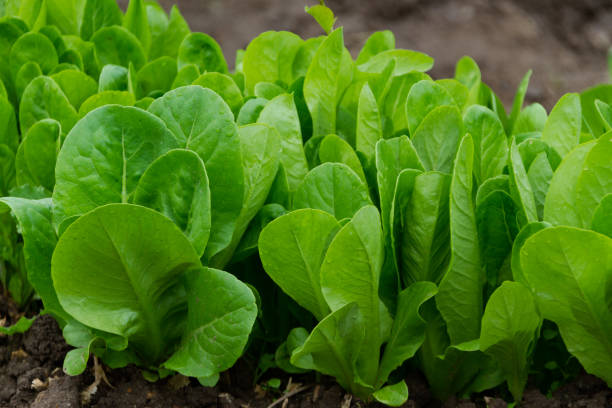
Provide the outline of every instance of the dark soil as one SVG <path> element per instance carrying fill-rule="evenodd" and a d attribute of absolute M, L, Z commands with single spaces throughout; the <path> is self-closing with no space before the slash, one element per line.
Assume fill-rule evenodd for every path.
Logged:
<path fill-rule="evenodd" d="M 91 364 L 85 374 L 74 377 L 66 376 L 61 369 L 64 355 L 71 348 L 65 344 L 58 326 L 50 316 L 42 316 L 37 319 L 29 331 L 22 335 L 0 337 L 0 408 L 76 408 L 84 406 L 99 408 L 194 408 L 199 407 L 244 408 L 268 408 L 288 391 L 292 396 L 274 406 L 281 408 L 361 408 L 367 406 L 361 401 L 350 397 L 328 377 L 316 384 L 313 377 L 308 375 L 291 378 L 281 373 L 274 373 L 282 379 L 281 391 L 267 389 L 262 385 L 253 385 L 252 369 L 242 360 L 231 370 L 223 374 L 218 386 L 214 388 L 204 388 L 194 380 L 178 376 L 152 383 L 145 380 L 138 369 L 134 367 L 105 371 L 111 386 L 101 383 L 91 398 L 89 405 L 81 403 L 81 394 L 94 380 Z M 583 373 L 577 379 L 555 391 L 549 400 L 535 388 L 527 388 L 521 408 L 604 408 L 612 406 L 612 391 L 601 380 Z M 403 406 L 413 408 L 485 408 L 504 408 L 508 405 L 493 393 L 474 396 L 470 401 L 452 399 L 443 404 L 434 399 L 428 391 L 428 386 L 420 374 L 414 373 L 406 379 L 410 392 L 410 400 Z M 0 320 L 6 319 L 5 324 L 13 323 L 17 318 L 15 307 L 0 294 Z M 382 407 L 372 403 L 369 407 Z"/>
<path fill-rule="evenodd" d="M 390 29 L 395 33 L 398 47 L 423 51 L 436 58 L 432 74 L 436 77 L 447 77 L 453 75 L 455 62 L 463 55 L 470 55 L 480 64 L 484 79 L 500 96 L 506 106 L 510 106 L 515 90 L 523 75 L 530 69 L 534 70 L 527 98 L 528 102 L 539 102 L 550 109 L 561 95 L 567 92 L 576 92 L 608 80 L 606 61 L 607 50 L 612 44 L 612 0 L 333 0 L 327 0 L 327 4 L 337 13 L 339 24 L 345 27 L 345 43 L 355 55 L 369 35 L 375 30 Z M 176 2 L 193 30 L 209 33 L 221 44 L 229 63 L 233 66 L 235 50 L 246 46 L 251 38 L 266 30 L 291 30 L 305 37 L 323 34 L 321 30 L 310 16 L 304 12 L 304 5 L 318 4 L 316 0 L 158 0 L 167 8 Z M 128 0 L 119 0 L 124 6 Z"/>

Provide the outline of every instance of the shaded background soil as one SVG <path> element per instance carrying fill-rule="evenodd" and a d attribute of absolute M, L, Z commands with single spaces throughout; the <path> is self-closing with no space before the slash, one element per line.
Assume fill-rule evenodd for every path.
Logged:
<path fill-rule="evenodd" d="M 563 93 L 579 91 L 595 84 L 608 81 L 606 53 L 612 42 L 612 0 L 462 0 L 328 0 L 327 4 L 334 9 L 339 18 L 338 24 L 345 26 L 345 43 L 355 55 L 370 33 L 377 30 L 390 29 L 395 33 L 398 47 L 414 49 L 430 54 L 436 61 L 432 74 L 436 77 L 452 76 L 456 60 L 465 55 L 471 55 L 480 64 L 484 81 L 490 84 L 506 105 L 510 105 L 518 82 L 528 69 L 534 69 L 534 73 L 527 97 L 528 102 L 537 101 L 550 108 Z M 50 317 L 41 317 L 26 334 L 0 338 L 0 408 L 74 408 L 82 406 L 80 393 L 94 381 L 91 367 L 80 377 L 66 377 L 61 370 L 64 355 L 69 349 L 62 339 L 60 330 Z M 91 400 L 91 407 L 129 407 L 169 408 L 190 407 L 268 407 L 283 394 L 253 385 L 251 368 L 242 361 L 234 369 L 223 375 L 219 385 L 213 389 L 201 387 L 194 381 L 179 377 L 154 383 L 146 382 L 136 368 L 106 371 L 111 386 L 101 384 Z M 265 30 L 291 30 L 305 37 L 321 35 L 320 29 L 304 11 L 305 0 L 159 0 L 167 9 L 176 2 L 193 29 L 211 34 L 222 45 L 229 63 L 233 66 L 235 50 L 246 46 L 251 38 Z M 521 407 L 531 408 L 612 407 L 612 391 L 602 381 L 583 373 L 573 382 L 558 389 L 549 400 L 536 389 L 528 387 Z M 311 376 L 295 377 L 290 387 L 285 375 L 280 389 L 302 390 L 276 407 L 293 407 L 364 407 L 364 402 L 353 400 L 327 378 L 318 387 Z M 415 373 L 407 379 L 411 397 L 405 407 L 430 408 L 443 406 L 432 398 L 422 377 Z M 502 408 L 507 405 L 493 393 L 475 396 L 471 401 L 449 401 L 443 407 L 475 408 L 480 407 Z M 0 293 L 0 319 L 7 318 L 6 324 L 16 321 L 16 309 Z M 128 0 L 118 0 L 124 7 Z"/>
<path fill-rule="evenodd" d="M 338 25 L 345 26 L 345 43 L 355 55 L 369 35 L 375 30 L 390 29 L 395 33 L 398 47 L 423 51 L 436 58 L 432 74 L 439 78 L 453 75 L 455 62 L 463 55 L 471 55 L 480 65 L 484 79 L 500 96 L 505 105 L 510 106 L 517 84 L 528 69 L 533 69 L 534 73 L 527 97 L 528 102 L 538 101 L 549 109 L 563 93 L 580 91 L 597 83 L 608 81 L 606 58 L 607 49 L 612 45 L 612 0 L 345 0 L 326 0 L 338 17 Z M 250 39 L 265 30 L 291 30 L 305 37 L 323 34 L 311 17 L 304 12 L 304 6 L 316 4 L 316 0 L 157 0 L 168 10 L 172 4 L 177 4 L 193 30 L 205 32 L 212 36 L 221 44 L 229 63 L 233 65 L 236 49 L 245 47 Z M 125 6 L 128 0 L 119 0 Z"/>

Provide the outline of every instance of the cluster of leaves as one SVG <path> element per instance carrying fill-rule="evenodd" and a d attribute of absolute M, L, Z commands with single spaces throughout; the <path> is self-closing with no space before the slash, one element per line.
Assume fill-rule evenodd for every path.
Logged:
<path fill-rule="evenodd" d="M 539 103 L 522 108 L 530 74 L 520 83 L 510 115 L 485 83 L 475 62 L 466 56 L 457 63 L 455 78 L 434 80 L 427 73 L 434 60 L 423 53 L 396 48 L 392 32 L 374 32 L 354 60 L 344 45 L 342 28 L 334 29 L 335 17 L 323 4 L 307 9 L 328 34 L 305 40 L 290 32 L 264 32 L 237 54 L 235 70 L 231 73 L 219 46 L 209 35 L 191 32 L 176 7 L 168 16 L 156 3 L 132 0 L 124 16 L 113 0 L 0 0 L 0 68 L 0 216 L 1 282 L 23 306 L 36 297 L 59 322 L 68 343 L 75 347 L 66 357 L 65 370 L 73 375 L 83 371 L 92 352 L 112 368 L 138 363 L 152 379 L 178 372 L 211 386 L 248 346 L 276 350 L 259 368 L 275 365 L 293 374 L 313 370 L 335 377 L 340 385 L 360 397 L 400 406 L 409 396 L 399 368 L 413 356 L 439 398 L 485 390 L 506 382 L 513 398 L 519 402 L 529 373 L 566 365 L 535 353 L 545 344 L 562 342 L 585 369 L 612 384 L 612 137 L 612 85 L 603 85 L 561 98 L 549 115 Z"/>

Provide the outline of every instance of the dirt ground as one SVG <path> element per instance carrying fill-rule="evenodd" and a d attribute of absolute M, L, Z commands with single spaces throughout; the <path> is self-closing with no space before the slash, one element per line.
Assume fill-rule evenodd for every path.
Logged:
<path fill-rule="evenodd" d="M 388 28 L 395 33 L 398 47 L 419 50 L 433 56 L 436 60 L 432 74 L 436 77 L 444 77 L 453 75 L 455 62 L 463 55 L 470 55 L 479 63 L 485 80 L 501 97 L 506 106 L 510 106 L 517 84 L 528 69 L 533 69 L 534 73 L 527 97 L 528 102 L 539 102 L 550 109 L 563 93 L 580 91 L 595 84 L 608 81 L 606 54 L 612 42 L 612 0 L 326 0 L 338 17 L 338 25 L 345 26 L 345 43 L 355 55 L 371 32 Z M 291 30 L 305 37 L 320 35 L 321 31 L 311 17 L 304 12 L 304 6 L 316 4 L 318 0 L 159 0 L 167 9 L 176 2 L 193 29 L 211 34 L 221 44 L 229 63 L 233 66 L 235 50 L 246 46 L 251 38 L 266 30 Z"/>

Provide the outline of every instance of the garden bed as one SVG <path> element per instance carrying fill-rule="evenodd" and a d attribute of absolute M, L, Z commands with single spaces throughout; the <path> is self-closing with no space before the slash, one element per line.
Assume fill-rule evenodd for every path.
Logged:
<path fill-rule="evenodd" d="M 313 377 L 307 375 L 295 377 L 276 372 L 282 381 L 281 389 L 286 389 L 289 380 L 294 384 L 288 388 L 294 393 L 283 406 L 283 391 L 266 390 L 260 385 L 253 385 L 252 378 L 253 369 L 245 362 L 241 360 L 234 368 L 222 375 L 219 385 L 214 388 L 201 387 L 196 381 L 180 376 L 152 383 L 145 380 L 138 369 L 133 367 L 105 371 L 111 386 L 101 383 L 88 406 L 100 408 L 123 408 L 140 407 L 155 408 L 236 407 L 265 408 L 278 401 L 276 407 L 299 408 L 365 407 L 364 402 L 353 399 L 326 377 L 321 384 L 315 384 Z M 38 318 L 27 333 L 8 337 L 0 335 L 0 408 L 75 408 L 81 406 L 81 394 L 94 380 L 92 366 L 82 375 L 71 377 L 64 374 L 61 368 L 65 354 L 70 348 L 64 341 L 57 323 L 49 316 L 43 316 Z M 593 376 L 582 374 L 572 382 L 563 386 L 554 392 L 551 398 L 546 398 L 537 388 L 530 387 L 526 389 L 521 408 L 605 408 L 612 405 L 612 391 L 600 380 Z M 413 408 L 455 407 L 466 408 L 484 407 L 503 408 L 507 406 L 505 402 L 491 393 L 476 395 L 470 400 L 460 400 L 452 399 L 442 404 L 431 396 L 427 384 L 420 374 L 414 373 L 406 379 L 410 392 L 410 400 L 402 406 Z M 15 322 L 16 309 L 10 300 L 0 294 L 0 317 Z M 375 403 L 369 406 L 383 406 Z"/>

